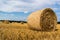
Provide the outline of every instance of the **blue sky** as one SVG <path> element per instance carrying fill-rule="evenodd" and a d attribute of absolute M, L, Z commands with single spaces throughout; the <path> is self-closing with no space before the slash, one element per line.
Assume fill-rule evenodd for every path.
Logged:
<path fill-rule="evenodd" d="M 21 20 L 26 21 L 29 14 L 31 14 L 31 12 L 32 12 L 46 8 L 52 8 L 56 14 L 57 16 L 58 21 L 60 21 L 60 0 L 0 0 L 0 20 L 16 20 L 20 21 Z"/>

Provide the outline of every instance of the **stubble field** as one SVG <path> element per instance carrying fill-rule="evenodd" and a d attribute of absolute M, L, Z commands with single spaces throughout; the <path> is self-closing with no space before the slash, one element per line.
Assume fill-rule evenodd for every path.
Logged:
<path fill-rule="evenodd" d="M 34 30 L 29 29 L 29 27 L 27 23 L 22 23 L 24 24 L 18 23 L 10 23 L 8 24 L 4 23 L 0 23 L 0 40 L 60 40 L 60 24 L 57 24 L 57 29 L 56 27 L 57 30 L 56 31 L 46 32 L 45 32 Z"/>

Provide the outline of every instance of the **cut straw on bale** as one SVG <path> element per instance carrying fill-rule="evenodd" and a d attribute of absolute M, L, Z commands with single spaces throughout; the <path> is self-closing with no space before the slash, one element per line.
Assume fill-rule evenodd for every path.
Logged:
<path fill-rule="evenodd" d="M 55 12 L 50 8 L 46 8 L 42 10 L 41 10 L 31 13 L 28 17 L 27 22 L 29 26 L 29 28 L 37 30 L 48 31 L 50 31 L 55 30 L 57 22 L 57 18 Z"/>

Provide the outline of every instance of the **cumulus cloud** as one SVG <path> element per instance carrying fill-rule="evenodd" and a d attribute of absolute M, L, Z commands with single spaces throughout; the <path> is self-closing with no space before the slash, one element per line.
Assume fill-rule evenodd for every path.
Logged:
<path fill-rule="evenodd" d="M 9 14 L 9 13 L 14 12 L 22 12 L 26 14 L 27 13 L 31 12 L 42 9 L 43 8 L 48 8 L 48 7 L 52 8 L 56 13 L 59 21 L 60 17 L 59 15 L 60 11 L 60 7 L 57 6 L 60 6 L 60 0 L 0 0 L 0 11 L 4 12 L 8 12 L 7 14 L 1 13 L 0 14 L 0 19 L 5 19 L 9 20 L 7 19 L 12 20 L 26 20 L 27 17 L 23 17 L 22 13 L 20 16 L 14 16 L 17 14 L 13 13 L 15 14 Z M 21 15 L 22 15 L 22 16 L 21 17 Z M 28 15 L 27 14 L 27 16 L 28 16 Z"/>
<path fill-rule="evenodd" d="M 43 8 L 46 6 L 49 7 L 49 5 L 52 5 L 56 3 L 57 2 L 59 2 L 59 0 L 44 0 L 46 1 L 42 0 L 27 0 L 29 1 L 25 0 L 0 0 L 0 11 L 11 12 L 15 11 L 16 12 L 22 12 L 20 11 L 24 12 L 24 10 L 31 11 L 32 11 Z"/>

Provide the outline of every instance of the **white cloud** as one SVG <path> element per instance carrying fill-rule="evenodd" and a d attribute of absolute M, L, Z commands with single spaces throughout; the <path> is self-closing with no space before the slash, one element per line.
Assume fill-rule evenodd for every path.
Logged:
<path fill-rule="evenodd" d="M 42 0 L 32 0 L 34 1 L 30 0 L 29 1 L 23 0 L 0 0 L 0 11 L 11 12 L 15 11 L 16 12 L 20 12 L 25 10 L 29 11 L 33 11 L 39 8 L 40 9 L 44 7 L 44 6 L 51 5 L 55 4 L 56 2 L 57 1 L 58 2 L 60 0 L 45 0 L 46 1 Z M 50 6 L 48 6 L 48 7 L 49 7 Z"/>
<path fill-rule="evenodd" d="M 58 13 L 55 11 L 60 9 L 60 8 L 56 7 L 56 5 L 54 4 L 56 4 L 60 5 L 60 0 L 0 0 L 0 11 L 7 12 L 21 12 L 28 13 L 32 11 L 40 10 L 40 9 L 49 7 L 53 9 L 57 14 L 58 18 L 59 21 L 60 17 L 60 16 L 58 16 L 60 12 Z M 20 16 L 16 16 L 13 14 L 4 14 L 0 13 L 0 19 L 5 19 L 9 20 L 7 19 L 12 20 L 26 20 L 26 17 Z M 53 8 L 53 6 L 54 6 L 54 7 Z"/>
<path fill-rule="evenodd" d="M 28 11 L 24 11 L 24 13 L 28 13 Z"/>

